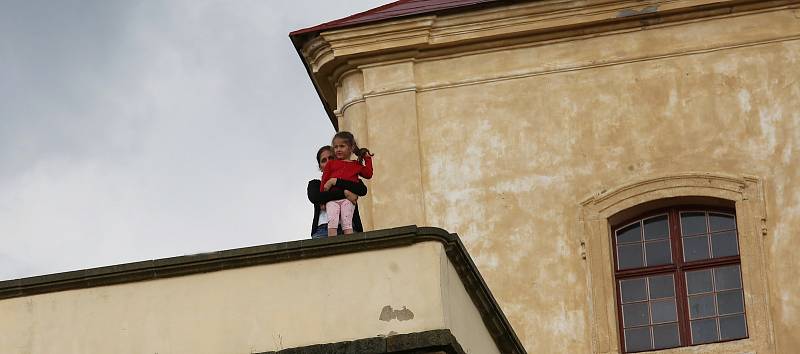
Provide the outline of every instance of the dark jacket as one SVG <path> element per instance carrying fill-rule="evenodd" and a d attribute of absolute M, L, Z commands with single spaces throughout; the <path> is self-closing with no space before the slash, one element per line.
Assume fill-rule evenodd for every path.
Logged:
<path fill-rule="evenodd" d="M 308 199 L 314 206 L 314 216 L 311 231 L 312 236 L 317 227 L 320 214 L 320 205 L 335 200 L 345 199 L 344 190 L 348 190 L 359 196 L 365 196 L 367 193 L 367 189 L 363 182 L 353 182 L 341 179 L 337 179 L 335 186 L 341 188 L 339 189 L 320 192 L 321 180 L 315 179 L 308 182 L 307 193 Z M 356 232 L 363 232 L 363 229 L 358 210 L 357 204 L 353 216 L 353 230 Z"/>

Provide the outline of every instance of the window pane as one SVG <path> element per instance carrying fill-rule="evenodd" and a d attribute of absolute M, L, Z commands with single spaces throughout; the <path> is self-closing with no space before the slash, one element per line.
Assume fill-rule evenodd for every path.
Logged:
<path fill-rule="evenodd" d="M 644 221 L 644 236 L 645 240 L 649 240 L 662 239 L 668 238 L 669 233 L 668 228 L 667 216 L 665 215 L 648 219 Z"/>
<path fill-rule="evenodd" d="M 655 276 L 649 278 L 650 294 L 650 299 L 655 299 L 667 297 L 675 297 L 673 275 L 665 275 L 663 276 Z"/>
<path fill-rule="evenodd" d="M 712 232 L 716 231 L 731 230 L 736 228 L 734 217 L 729 215 L 709 213 L 709 220 L 710 228 Z"/>
<path fill-rule="evenodd" d="M 721 292 L 717 294 L 718 313 L 721 315 L 741 313 L 744 312 L 744 307 L 742 290 L 734 290 L 732 291 Z"/>
<path fill-rule="evenodd" d="M 709 258 L 708 243 L 708 236 L 700 236 L 698 237 L 691 237 L 683 238 L 684 259 L 688 262 L 698 260 L 707 259 Z"/>
<path fill-rule="evenodd" d="M 705 213 L 701 212 L 691 212 L 689 213 L 681 213 L 681 227 L 683 236 L 702 234 L 706 232 L 706 222 Z"/>
<path fill-rule="evenodd" d="M 654 349 L 660 349 L 667 348 L 676 347 L 680 345 L 680 341 L 678 331 L 678 324 L 668 324 L 666 325 L 659 325 L 653 327 L 653 331 Z"/>
<path fill-rule="evenodd" d="M 659 265 L 668 264 L 672 263 L 671 256 L 671 250 L 669 240 L 665 240 L 659 241 L 645 243 L 646 256 L 647 266 L 652 266 Z"/>
<path fill-rule="evenodd" d="M 710 294 L 706 295 L 695 296 L 689 297 L 689 302 L 690 318 L 694 319 L 712 316 L 716 315 L 714 303 L 714 294 Z"/>
<path fill-rule="evenodd" d="M 736 231 L 729 231 L 711 235 L 712 251 L 713 257 L 716 258 L 729 256 L 738 255 L 738 251 L 736 235 Z"/>
<path fill-rule="evenodd" d="M 641 228 L 638 222 L 617 231 L 617 243 L 621 243 L 641 241 Z"/>
<path fill-rule="evenodd" d="M 686 277 L 687 289 L 689 295 L 701 293 L 706 292 L 710 292 L 713 290 L 711 276 L 711 270 L 706 270 L 694 271 L 686 273 Z"/>
<path fill-rule="evenodd" d="M 624 331 L 626 351 L 629 352 L 647 350 L 651 349 L 651 343 L 650 332 L 649 327 L 642 327 L 644 328 L 628 329 Z"/>
<path fill-rule="evenodd" d="M 653 323 L 659 323 L 672 322 L 677 321 L 677 313 L 675 299 L 671 299 L 666 301 L 657 301 L 651 302 L 652 320 Z"/>
<path fill-rule="evenodd" d="M 726 340 L 743 338 L 747 337 L 747 332 L 745 319 L 744 315 L 737 315 L 733 316 L 721 317 L 719 319 L 721 340 Z"/>
<path fill-rule="evenodd" d="M 625 303 L 647 300 L 646 283 L 646 278 L 640 278 L 636 279 L 622 280 L 621 283 L 621 294 L 622 302 Z"/>
<path fill-rule="evenodd" d="M 714 269 L 716 288 L 717 291 L 732 289 L 737 289 L 741 288 L 739 265 L 734 265 L 732 266 L 722 267 Z"/>
<path fill-rule="evenodd" d="M 638 303 L 623 305 L 623 311 L 624 327 L 626 328 L 643 325 L 646 325 L 650 323 L 650 319 L 648 311 L 648 303 L 644 302 L 645 303 Z"/>
<path fill-rule="evenodd" d="M 691 321 L 692 344 L 696 344 L 713 342 L 717 341 L 717 332 L 716 319 L 712 318 L 708 319 L 693 321 Z"/>
<path fill-rule="evenodd" d="M 643 266 L 642 249 L 642 244 L 638 243 L 636 244 L 622 245 L 618 247 L 619 269 L 625 269 L 641 267 Z"/>

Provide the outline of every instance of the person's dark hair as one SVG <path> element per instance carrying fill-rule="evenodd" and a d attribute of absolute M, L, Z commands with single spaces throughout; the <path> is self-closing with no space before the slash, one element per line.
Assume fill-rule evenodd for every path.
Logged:
<path fill-rule="evenodd" d="M 357 144 L 353 134 L 349 132 L 345 131 L 341 131 L 334 135 L 332 141 L 338 138 L 343 140 L 353 147 L 353 152 L 358 158 L 359 163 L 363 163 L 365 155 L 374 156 L 367 148 L 359 148 Z"/>
<path fill-rule="evenodd" d="M 326 150 L 333 154 L 332 147 L 328 145 L 324 146 L 322 146 L 318 151 L 316 155 L 316 160 L 318 168 L 319 167 L 321 155 Z"/>

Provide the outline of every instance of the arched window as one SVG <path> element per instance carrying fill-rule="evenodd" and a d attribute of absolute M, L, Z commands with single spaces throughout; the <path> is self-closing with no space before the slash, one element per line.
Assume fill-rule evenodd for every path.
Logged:
<path fill-rule="evenodd" d="M 612 226 L 615 283 L 620 334 L 623 351 L 627 353 L 734 340 L 748 337 L 737 225 L 735 211 L 702 207 L 671 207 L 645 214 Z"/>

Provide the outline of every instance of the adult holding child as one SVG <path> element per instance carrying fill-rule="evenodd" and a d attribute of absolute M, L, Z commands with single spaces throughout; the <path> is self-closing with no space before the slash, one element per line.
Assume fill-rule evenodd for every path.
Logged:
<path fill-rule="evenodd" d="M 313 179 L 308 182 L 307 193 L 308 199 L 314 206 L 314 215 L 312 225 L 311 234 L 312 238 L 328 237 L 328 220 L 327 213 L 324 206 L 327 202 L 336 200 L 347 199 L 355 205 L 352 222 L 353 230 L 361 233 L 363 229 L 356 202 L 359 196 L 363 196 L 367 194 L 367 189 L 363 182 L 354 182 L 342 179 L 335 178 L 331 178 L 328 183 L 332 185 L 326 190 L 319 179 Z M 333 148 L 327 145 L 320 148 L 316 155 L 316 160 L 321 173 L 329 161 L 334 158 Z"/>
<path fill-rule="evenodd" d="M 332 146 L 335 159 L 329 160 L 323 169 L 320 191 L 327 191 L 338 188 L 334 185 L 341 180 L 353 182 L 360 182 L 359 177 L 369 179 L 373 176 L 372 155 L 367 148 L 359 148 L 352 133 L 343 131 L 336 134 L 332 140 Z M 354 233 L 353 220 L 356 204 L 345 198 L 343 199 L 328 201 L 325 208 L 328 219 L 328 236 L 335 236 L 340 222 L 343 234 L 350 234 Z M 357 160 L 350 160 L 355 153 Z"/>

